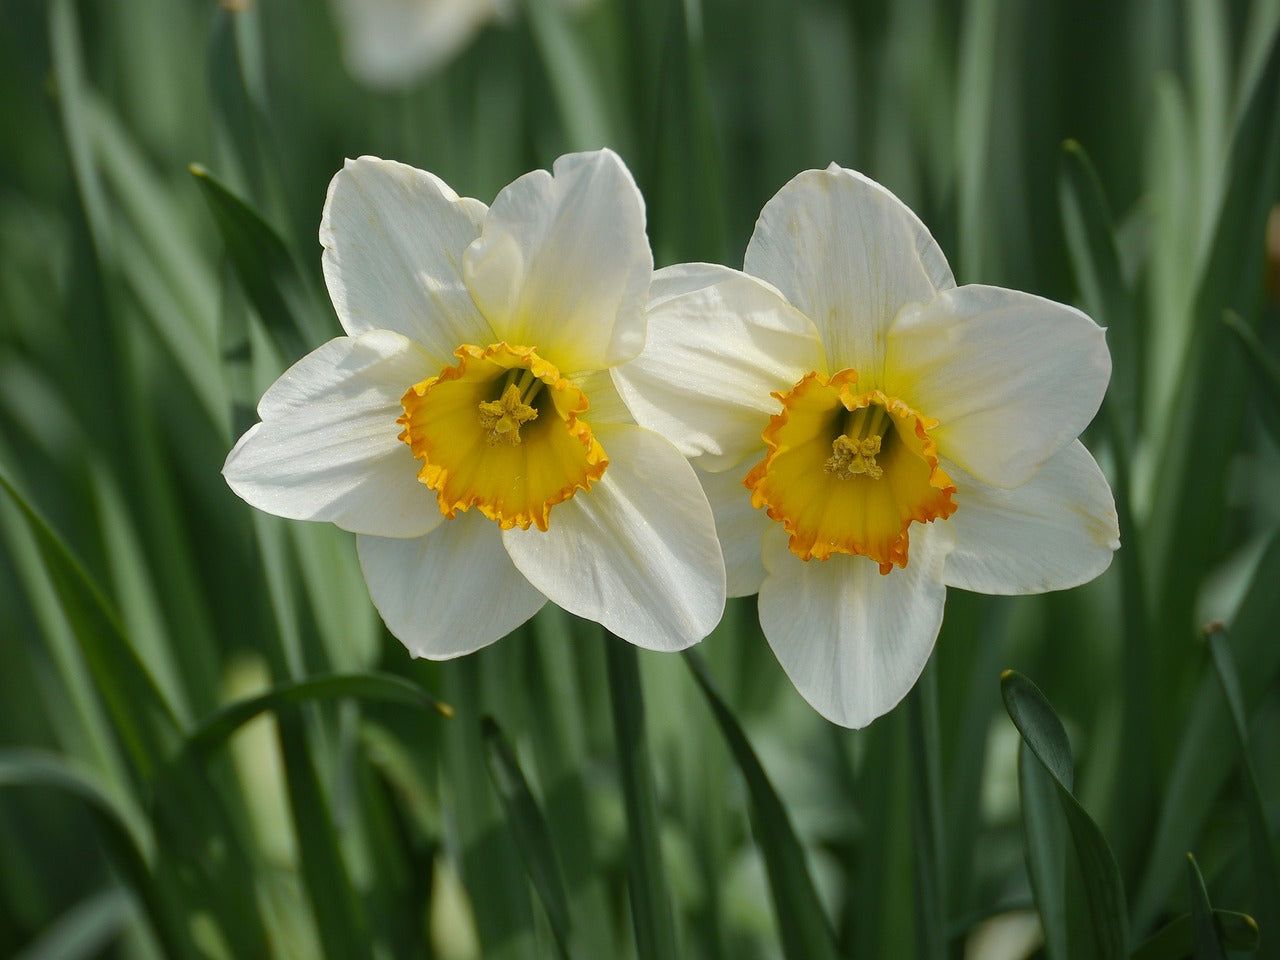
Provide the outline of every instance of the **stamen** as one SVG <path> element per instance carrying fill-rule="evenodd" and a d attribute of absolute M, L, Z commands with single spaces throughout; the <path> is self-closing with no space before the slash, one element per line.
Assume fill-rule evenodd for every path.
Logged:
<path fill-rule="evenodd" d="M 883 471 L 874 458 L 881 452 L 883 438 L 889 419 L 886 409 L 878 404 L 869 404 L 849 412 L 845 418 L 845 431 L 832 442 L 832 455 L 824 463 L 824 470 L 840 479 L 850 479 L 855 476 L 866 476 L 872 479 L 881 479 Z"/>
<path fill-rule="evenodd" d="M 520 426 L 537 418 L 538 411 L 527 403 L 522 396 L 523 379 L 520 385 L 509 382 L 498 401 L 481 401 L 478 406 L 481 427 L 487 431 L 486 440 L 489 445 L 517 445 L 521 443 Z M 537 383 L 541 383 L 526 369 L 525 373 Z M 535 387 L 528 390 L 530 400 L 536 392 Z"/>
<path fill-rule="evenodd" d="M 824 470 L 840 479 L 849 479 L 855 476 L 864 475 L 874 479 L 881 479 L 884 470 L 876 463 L 875 456 L 881 451 L 882 437 L 876 433 L 858 440 L 852 439 L 846 434 L 841 434 L 832 443 L 833 455 L 824 462 Z"/>

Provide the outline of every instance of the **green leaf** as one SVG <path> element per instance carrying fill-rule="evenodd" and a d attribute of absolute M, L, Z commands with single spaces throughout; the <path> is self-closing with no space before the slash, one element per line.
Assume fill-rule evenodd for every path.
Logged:
<path fill-rule="evenodd" d="M 1188 852 L 1187 859 L 1188 874 L 1191 896 L 1191 919 L 1194 949 L 1193 954 L 1194 960 L 1226 960 L 1223 942 L 1214 920 L 1211 906 L 1201 873 L 1192 854 Z"/>
<path fill-rule="evenodd" d="M 1253 878 L 1252 884 L 1255 914 L 1260 919 L 1261 951 L 1264 956 L 1273 956 L 1280 950 L 1280 888 L 1263 798 L 1249 750 L 1249 730 L 1242 692 L 1233 657 L 1226 641 L 1225 627 L 1215 623 L 1207 630 L 1207 640 L 1216 672 L 1229 707 L 1239 749 L 1246 823 L 1248 827 L 1250 856 Z"/>
<path fill-rule="evenodd" d="M 1100 830 L 1073 795 L 1073 767 L 1069 742 L 1060 720 L 1040 691 L 1031 681 L 1014 671 L 1006 670 L 1001 678 L 1001 690 L 1007 710 L 1025 743 L 1053 780 L 1072 840 L 1077 862 L 1083 879 L 1095 954 L 1098 958 L 1122 958 L 1126 956 L 1128 932 L 1124 890 L 1115 860 Z"/>
<path fill-rule="evenodd" d="M 1177 750 L 1162 793 L 1163 797 L 1143 878 L 1134 901 L 1134 927 L 1147 928 L 1164 909 L 1180 873 L 1179 864 L 1186 850 L 1195 845 L 1238 755 L 1222 746 L 1233 736 L 1231 719 L 1217 677 L 1206 674 L 1201 676 L 1193 704 L 1184 723 L 1180 724 Z M 1237 662 L 1249 664 L 1249 669 L 1239 677 L 1244 706 L 1259 703 L 1280 673 L 1280 645 L 1275 643 L 1275 584 L 1280 582 L 1280 534 L 1274 534 L 1257 563 L 1251 582 L 1235 615 L 1227 637 Z"/>
<path fill-rule="evenodd" d="M 911 753 L 911 807 L 913 870 L 918 911 L 918 957 L 942 960 L 946 957 L 946 903 L 944 853 L 941 807 L 941 766 L 939 741 L 936 668 L 930 663 L 907 697 Z"/>
<path fill-rule="evenodd" d="M 1143 388 L 1143 365 L 1140 361 L 1139 345 L 1142 340 L 1132 296 L 1122 272 L 1115 236 L 1115 228 L 1101 184 L 1091 160 L 1078 142 L 1069 140 L 1063 143 L 1058 183 L 1059 200 L 1071 263 L 1085 311 L 1108 330 L 1107 342 L 1112 355 L 1114 374 L 1108 392 L 1108 401 L 1117 417 L 1126 448 L 1130 447 L 1137 428 Z"/>
<path fill-rule="evenodd" d="M 1256 382 L 1261 386 L 1262 399 L 1261 420 L 1275 441 L 1280 442 L 1280 361 L 1269 352 L 1254 330 L 1245 323 L 1237 313 L 1228 309 L 1223 316 L 1223 322 L 1238 339 L 1253 371 Z"/>
<path fill-rule="evenodd" d="M 302 877 L 309 897 L 325 956 L 331 960 L 371 960 L 373 954 L 365 911 L 350 878 L 328 802 L 318 778 L 302 717 L 287 712 L 277 715 L 277 727 L 285 769 L 289 803 L 297 838 Z"/>
<path fill-rule="evenodd" d="M 654 784 L 644 723 L 644 707 L 636 649 L 628 643 L 610 634 L 605 637 L 606 662 L 617 749 L 617 758 L 628 831 L 628 884 L 638 956 L 651 960 L 673 960 L 677 957 L 670 901 L 659 841 L 659 825 Z"/>
<path fill-rule="evenodd" d="M 303 355 L 309 348 L 314 333 L 308 321 L 313 314 L 313 302 L 294 262 L 276 232 L 247 204 L 233 193 L 201 165 L 193 163 L 189 167 L 211 212 L 236 276 L 284 357 L 293 358 Z"/>
<path fill-rule="evenodd" d="M 89 895 L 70 908 L 39 934 L 37 938 L 13 956 L 13 960 L 88 960 L 102 956 L 121 933 L 133 915 L 134 907 L 129 895 L 120 887 L 110 887 Z"/>
<path fill-rule="evenodd" d="M 157 857 L 157 846 L 150 826 L 140 812 L 112 791 L 89 771 L 80 769 L 55 755 L 35 750 L 0 750 L 0 787 L 29 787 L 50 788 L 75 796 L 86 803 L 102 828 L 98 835 L 117 870 L 138 897 L 167 956 L 189 957 L 194 955 L 182 929 L 177 906 L 172 901 L 170 891 L 154 883 L 150 865 Z"/>
<path fill-rule="evenodd" d="M 168 753 L 178 734 L 175 715 L 125 637 L 118 613 L 79 559 L 43 517 L 16 488 L 0 466 L 0 485 L 18 506 L 36 540 L 42 558 L 78 644 L 133 767 L 144 780 L 151 777 L 158 759 Z"/>
<path fill-rule="evenodd" d="M 494 719 L 487 716 L 481 719 L 481 729 L 485 744 L 489 770 L 532 883 L 544 906 L 561 955 L 567 959 L 570 955 L 570 916 L 564 884 L 547 823 L 527 783 L 514 752 Z"/>
<path fill-rule="evenodd" d="M 1025 855 L 1029 878 L 1045 939 L 1045 952 L 1049 960 L 1066 960 L 1069 956 L 1069 926 L 1065 880 L 1066 858 L 1065 826 L 1060 813 L 1061 808 L 1054 779 L 1032 753 L 1026 741 L 1020 744 L 1018 758 L 1019 792 L 1025 842 Z"/>
<path fill-rule="evenodd" d="M 432 711 L 444 717 L 453 716 L 452 708 L 424 691 L 416 684 L 395 675 L 378 673 L 324 675 L 280 683 L 269 691 L 227 705 L 203 720 L 189 733 L 183 746 L 183 752 L 206 754 L 219 747 L 243 725 L 263 712 L 279 710 L 282 706 L 327 699 L 365 699 L 398 704 Z"/>
<path fill-rule="evenodd" d="M 753 830 L 764 858 L 784 953 L 788 960 L 820 960 L 837 956 L 830 923 L 823 910 L 807 866 L 803 848 L 793 829 L 790 818 L 735 717 L 718 693 L 703 661 L 695 652 L 685 652 L 685 659 L 708 703 L 746 783 L 750 799 Z"/>
<path fill-rule="evenodd" d="M 526 0 L 522 7 L 556 100 L 570 150 L 595 149 L 616 142 L 609 119 L 610 111 L 602 96 L 604 87 L 598 69 L 592 62 L 589 49 L 559 6 L 539 0 Z"/>
<path fill-rule="evenodd" d="M 1191 954 L 1194 948 L 1192 914 L 1184 913 L 1176 918 L 1139 946 L 1131 956 L 1131 960 L 1183 960 Z M 1229 911 L 1214 909 L 1212 913 L 1214 923 L 1221 936 L 1223 945 L 1231 951 L 1256 952 L 1259 944 L 1259 929 L 1253 918 L 1245 914 Z"/>

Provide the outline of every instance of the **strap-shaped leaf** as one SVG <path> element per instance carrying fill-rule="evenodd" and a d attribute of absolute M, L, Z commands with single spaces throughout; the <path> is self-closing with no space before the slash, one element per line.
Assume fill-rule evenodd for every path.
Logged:
<path fill-rule="evenodd" d="M 202 166 L 192 163 L 189 168 L 200 188 L 222 238 L 235 274 L 283 356 L 294 359 L 306 352 L 312 339 L 309 321 L 314 307 L 297 267 L 276 232 L 253 209 Z"/>
<path fill-rule="evenodd" d="M 1192 914 L 1184 913 L 1173 920 L 1134 950 L 1130 960 L 1184 960 L 1193 950 Z M 1221 935 L 1223 944 L 1229 951 L 1256 952 L 1259 945 L 1259 928 L 1251 916 L 1237 912 L 1214 909 L 1212 913 L 1214 922 Z"/>
<path fill-rule="evenodd" d="M 1000 680 L 1006 709 L 1027 746 L 1053 780 L 1072 840 L 1072 845 L 1084 884 L 1095 956 L 1104 960 L 1126 957 L 1128 933 L 1124 889 L 1114 857 L 1100 830 L 1073 795 L 1073 767 L 1068 739 L 1060 720 L 1042 693 L 1030 680 L 1014 671 L 1006 670 Z"/>
<path fill-rule="evenodd" d="M 620 777 L 628 830 L 628 884 L 638 956 L 655 960 L 673 960 L 676 956 L 671 906 L 659 841 L 659 824 L 653 778 L 644 726 L 644 707 L 636 649 L 628 643 L 612 635 L 607 635 L 605 649 Z"/>
<path fill-rule="evenodd" d="M 1248 829 L 1253 882 L 1254 908 L 1260 921 L 1261 935 L 1260 949 L 1264 956 L 1275 955 L 1280 945 L 1280 889 L 1264 807 L 1262 794 L 1249 752 L 1249 731 L 1244 699 L 1232 654 L 1227 643 L 1225 626 L 1214 623 L 1207 631 L 1207 640 L 1216 672 L 1228 704 L 1240 752 L 1245 816 Z"/>
<path fill-rule="evenodd" d="M 187 737 L 183 746 L 184 752 L 206 754 L 220 746 L 242 726 L 263 712 L 278 710 L 282 706 L 318 700 L 350 698 L 394 703 L 432 711 L 444 717 L 452 716 L 452 708 L 424 691 L 417 685 L 394 674 L 370 673 L 330 674 L 281 683 L 264 693 L 239 700 L 225 706 L 203 720 Z"/>
<path fill-rule="evenodd" d="M 735 717 L 716 690 L 706 666 L 697 654 L 686 651 L 685 658 L 712 711 L 747 785 L 753 829 L 764 858 L 784 954 L 790 960 L 833 960 L 837 956 L 830 924 L 823 910 L 807 866 L 803 848 L 792 827 L 790 818 Z"/>
<path fill-rule="evenodd" d="M 546 820 L 528 785 L 514 752 L 496 721 L 487 715 L 481 719 L 481 728 L 485 743 L 488 768 L 531 881 L 544 907 L 562 957 L 570 958 L 570 916 L 564 883 Z"/>

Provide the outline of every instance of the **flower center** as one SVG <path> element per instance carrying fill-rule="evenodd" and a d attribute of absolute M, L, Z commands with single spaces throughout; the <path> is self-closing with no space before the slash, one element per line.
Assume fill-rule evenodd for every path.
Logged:
<path fill-rule="evenodd" d="M 784 405 L 762 434 L 769 453 L 744 479 L 756 507 L 765 507 L 771 518 L 782 523 L 791 536 L 789 549 L 803 560 L 825 560 L 833 553 L 864 555 L 879 563 L 882 574 L 907 565 L 910 524 L 948 517 L 957 509 L 951 498 L 956 488 L 939 465 L 936 445 L 927 432 L 938 423 L 914 411 L 905 403 L 878 390 L 856 392 L 857 372 L 845 369 L 828 378 L 815 372 L 807 374 L 789 391 L 775 395 Z"/>
<path fill-rule="evenodd" d="M 500 343 L 486 347 L 462 345 L 455 353 L 460 362 L 411 387 L 402 398 L 404 413 L 397 421 L 405 427 L 400 436 L 422 463 L 418 473 L 420 481 L 436 492 L 441 511 L 449 518 L 474 506 L 504 529 L 534 526 L 546 531 L 551 507 L 590 487 L 604 472 L 609 460 L 587 423 L 579 418 L 589 407 L 585 394 L 531 348 Z"/>

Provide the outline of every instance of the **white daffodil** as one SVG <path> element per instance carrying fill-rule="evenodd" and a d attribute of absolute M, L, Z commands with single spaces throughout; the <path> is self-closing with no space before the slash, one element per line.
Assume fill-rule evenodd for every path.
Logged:
<path fill-rule="evenodd" d="M 641 196 L 622 161 L 608 150 L 567 156 L 506 186 L 491 206 L 458 196 L 435 175 L 373 157 L 349 161 L 331 182 L 320 228 L 325 279 L 346 336 L 331 340 L 296 363 L 266 392 L 257 408 L 261 419 L 233 448 L 222 471 L 233 491 L 259 509 L 289 518 L 328 521 L 357 534 L 359 557 L 372 598 L 388 627 L 414 655 L 440 659 L 466 654 L 496 640 L 531 617 L 547 598 L 643 647 L 671 650 L 705 637 L 719 619 L 725 598 L 725 574 L 710 507 L 688 462 L 668 440 L 636 424 L 612 383 L 617 366 L 638 354 L 646 338 L 645 302 L 652 269 Z"/>
<path fill-rule="evenodd" d="M 373 87 L 392 88 L 403 86 L 444 63 L 460 52 L 488 21 L 513 18 L 516 6 L 515 0 L 334 0 L 333 5 L 342 40 L 344 59 L 350 73 L 361 82 Z M 573 9 L 584 6 L 587 0 L 556 0 L 560 6 Z"/>
<path fill-rule="evenodd" d="M 943 254 L 923 224 L 892 194 L 863 175 L 834 166 L 795 177 L 763 209 L 746 254 L 744 273 L 712 265 L 681 265 L 657 272 L 651 292 L 649 339 L 642 355 L 618 374 L 619 389 L 641 423 L 668 435 L 694 463 L 712 502 L 726 558 L 731 596 L 759 592 L 759 619 L 776 656 L 802 695 L 823 715 L 844 726 L 861 727 L 891 709 L 909 690 L 926 664 L 941 625 L 946 585 L 992 594 L 1034 593 L 1079 585 L 1105 571 L 1119 542 L 1114 503 L 1105 477 L 1077 438 L 1099 407 L 1111 371 L 1103 331 L 1080 311 L 1029 294 L 977 284 L 957 287 Z"/>

